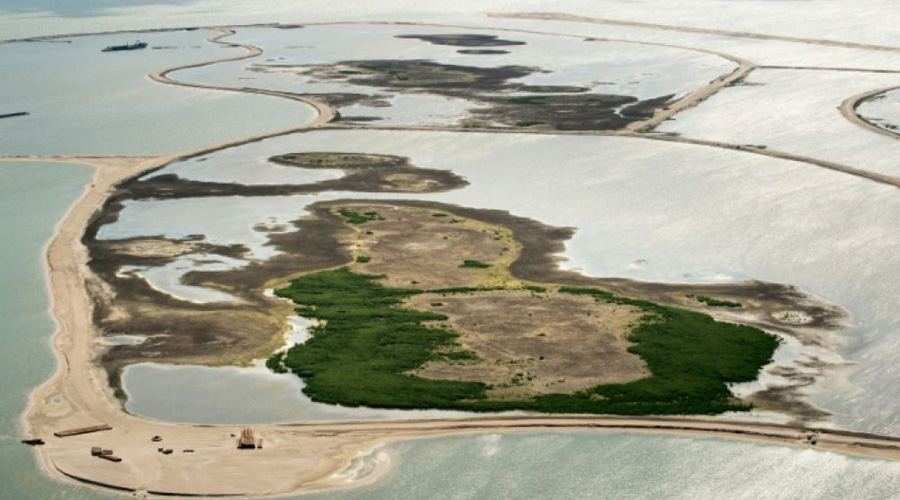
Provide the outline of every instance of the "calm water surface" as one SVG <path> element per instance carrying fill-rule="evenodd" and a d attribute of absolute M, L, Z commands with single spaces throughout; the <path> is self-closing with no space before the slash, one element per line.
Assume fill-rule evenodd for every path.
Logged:
<path fill-rule="evenodd" d="M 175 66 L 237 56 L 243 49 L 225 48 L 205 41 L 212 32 L 200 30 L 133 35 L 112 35 L 69 38 L 66 43 L 35 42 L 0 45 L 0 113 L 29 112 L 28 116 L 0 120 L 0 154 L 157 154 L 187 151 L 247 136 L 299 126 L 315 118 L 315 110 L 304 104 L 266 96 L 192 89 L 156 83 L 145 76 L 151 72 Z M 137 37 L 151 45 L 149 49 L 127 52 L 101 53 L 104 46 L 131 42 Z"/>
<path fill-rule="evenodd" d="M 0 318 L 0 339 L 4 347 L 0 350 L 0 454 L 0 499 L 9 500 L 70 499 L 74 500 L 103 499 L 107 497 L 50 481 L 38 471 L 30 448 L 20 444 L 20 415 L 24 410 L 28 393 L 52 374 L 54 361 L 48 342 L 54 326 L 48 310 L 49 300 L 43 265 L 44 249 L 57 223 L 90 180 L 93 170 L 88 166 L 32 163 L 0 163 L 0 233 L 2 237 L 0 248 Z"/>

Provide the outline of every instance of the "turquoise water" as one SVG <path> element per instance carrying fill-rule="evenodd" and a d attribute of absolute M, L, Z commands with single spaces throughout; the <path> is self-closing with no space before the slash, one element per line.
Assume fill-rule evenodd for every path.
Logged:
<path fill-rule="evenodd" d="M 0 434 L 0 497 L 4 500 L 29 500 L 65 498 L 75 500 L 108 498 L 85 490 L 50 481 L 38 471 L 30 448 L 20 444 L 20 416 L 25 407 L 28 393 L 52 374 L 54 361 L 48 342 L 54 326 L 48 310 L 48 298 L 43 265 L 44 249 L 57 223 L 91 178 L 92 169 L 88 166 L 33 163 L 0 163 L 0 233 L 3 237 L 0 247 L 0 340 L 3 346 L 0 352 L 0 422 L 3 430 Z"/>

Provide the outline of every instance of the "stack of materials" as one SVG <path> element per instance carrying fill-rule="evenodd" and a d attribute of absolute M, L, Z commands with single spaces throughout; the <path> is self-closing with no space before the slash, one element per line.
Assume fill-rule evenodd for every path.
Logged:
<path fill-rule="evenodd" d="M 95 446 L 91 448 L 91 455 L 106 460 L 117 463 L 122 461 L 122 459 L 113 455 L 113 450 L 109 449 L 104 449 L 100 447 Z"/>

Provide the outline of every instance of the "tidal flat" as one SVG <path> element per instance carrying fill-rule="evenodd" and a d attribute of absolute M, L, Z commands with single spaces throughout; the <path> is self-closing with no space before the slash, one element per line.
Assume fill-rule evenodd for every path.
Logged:
<path fill-rule="evenodd" d="M 836 174 L 800 164 L 687 145 L 659 143 L 656 155 L 645 150 L 639 139 L 518 136 L 467 133 L 460 135 L 436 132 L 401 133 L 384 131 L 318 131 L 270 139 L 256 144 L 253 155 L 247 156 L 245 165 L 260 165 L 259 159 L 295 151 L 324 150 L 407 156 L 418 165 L 451 170 L 465 177 L 469 186 L 439 194 L 423 195 L 405 194 L 404 198 L 435 199 L 466 206 L 511 209 L 539 220 L 553 220 L 561 227 L 577 227 L 564 252 L 568 255 L 591 248 L 585 262 L 569 261 L 565 266 L 570 269 L 601 262 L 608 266 L 618 258 L 611 239 L 601 236 L 614 227 L 620 234 L 623 228 L 613 222 L 619 217 L 632 217 L 641 212 L 626 204 L 611 212 L 615 198 L 627 197 L 616 182 L 648 182 L 646 172 L 652 171 L 667 194 L 651 196 L 647 185 L 634 193 L 644 199 L 651 211 L 661 203 L 674 207 L 672 184 L 665 184 L 664 175 L 690 177 L 695 186 L 707 184 L 711 198 L 730 196 L 733 202 L 744 189 L 749 196 L 754 184 L 770 186 L 787 174 L 813 186 L 826 184 Z M 202 233 L 205 222 L 188 218 L 173 219 L 159 216 L 163 213 L 220 213 L 228 204 L 237 202 L 257 207 L 240 213 L 259 213 L 257 220 L 236 221 L 231 230 L 220 221 L 219 230 L 253 235 L 252 226 L 269 222 L 264 213 L 285 213 L 284 207 L 300 216 L 307 200 L 325 201 L 360 195 L 338 192 L 309 197 L 255 197 L 239 199 L 187 198 L 159 201 L 126 202 L 119 221 L 101 228 L 100 238 L 131 238 L 152 235 L 176 237 Z M 734 274 L 735 265 L 721 264 L 719 270 L 705 267 L 730 255 L 725 251 L 699 267 L 662 276 L 674 282 L 722 281 L 720 276 L 730 276 L 725 282 L 762 274 Z M 656 258 L 634 265 L 642 256 L 631 253 L 620 260 L 621 266 L 593 275 L 624 275 L 655 279 L 659 270 Z M 669 246 L 687 243 L 672 232 L 689 217 L 674 218 L 672 223 L 634 225 L 635 232 L 651 226 L 669 237 Z M 688 195 L 679 202 L 682 208 L 703 209 L 706 232 L 721 220 L 727 226 L 729 219 L 721 214 L 713 218 Z M 216 244 L 237 244 L 260 248 L 266 238 L 254 235 L 255 244 L 245 237 L 216 239 Z M 561 165 L 555 158 L 563 152 L 581 151 Z M 627 160 L 630 172 L 618 171 L 614 158 Z M 366 198 L 389 199 L 397 195 L 365 193 Z M 556 165 L 555 175 L 547 176 L 544 167 L 550 161 Z M 454 149 L 454 159 L 440 150 L 442 144 Z M 818 339 L 833 347 L 841 338 Z M 657 161 L 663 150 L 667 161 L 663 168 Z M 678 170 L 672 168 L 674 158 L 682 157 Z M 175 222 L 182 228 L 175 231 L 165 226 Z M 609 214 L 609 218 L 590 216 L 594 212 Z M 861 189 L 880 189 L 861 182 Z M 646 242 L 647 232 L 634 234 Z M 177 176 L 177 164 L 167 168 Z M 737 186 L 731 181 L 739 176 L 743 179 Z M 598 235 L 591 241 L 582 239 L 591 234 Z M 755 209 L 750 197 L 746 209 Z M 227 177 L 219 176 L 218 182 L 228 182 Z M 505 187 L 503 191 L 496 191 L 497 184 Z M 693 162 L 692 155 L 704 158 Z M 234 151 L 231 158 L 241 158 Z M 604 242 L 608 248 L 601 252 Z"/>
<path fill-rule="evenodd" d="M 436 26 L 355 25 L 310 25 L 293 29 L 241 28 L 232 40 L 261 47 L 266 57 L 249 65 L 238 61 L 174 72 L 173 79 L 234 88 L 252 88 L 307 94 L 334 105 L 341 114 L 341 121 L 378 126 L 464 125 L 530 128 L 609 129 L 645 116 L 655 109 L 736 68 L 735 62 L 716 55 L 666 46 L 526 33 L 502 33 L 513 44 L 504 46 L 505 54 L 488 56 L 458 52 L 467 42 L 446 42 L 448 36 L 472 36 L 473 30 Z M 524 105 L 514 99 L 538 99 L 543 101 L 534 105 Z M 430 43 L 428 37 L 444 36 L 445 43 Z M 476 30 L 475 35 L 492 36 L 490 30 Z"/>

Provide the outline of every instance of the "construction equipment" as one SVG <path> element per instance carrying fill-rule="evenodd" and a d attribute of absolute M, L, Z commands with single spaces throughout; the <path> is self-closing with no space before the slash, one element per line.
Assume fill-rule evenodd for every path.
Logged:
<path fill-rule="evenodd" d="M 241 434 L 237 441 L 237 449 L 254 449 L 261 448 L 262 441 L 260 439 L 259 443 L 255 438 L 253 432 L 250 428 L 244 428 L 241 432 Z"/>

